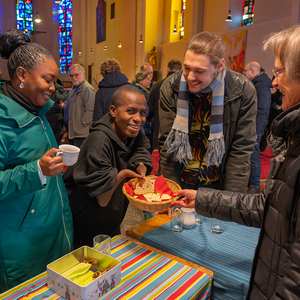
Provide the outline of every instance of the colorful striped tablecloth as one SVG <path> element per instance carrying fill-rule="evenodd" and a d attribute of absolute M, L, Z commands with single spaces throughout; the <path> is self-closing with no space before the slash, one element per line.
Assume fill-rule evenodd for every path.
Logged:
<path fill-rule="evenodd" d="M 210 230 L 210 218 L 204 218 L 204 222 L 193 229 L 188 230 L 184 230 L 180 233 L 171 232 L 170 223 L 161 226 L 145 234 L 141 237 L 141 241 L 156 248 L 175 255 L 199 265 L 208 268 L 214 272 L 214 276 L 212 290 L 212 299 L 218 299 L 222 300 L 227 299 L 244 299 L 246 295 L 248 288 L 253 257 L 259 234 L 260 229 L 240 225 L 233 222 L 224 222 L 224 232 L 221 234 L 213 234 Z"/>
<path fill-rule="evenodd" d="M 120 236 L 115 236 L 112 240 L 112 245 L 111 256 L 121 261 L 121 283 L 100 299 L 114 300 L 121 299 L 131 299 L 135 300 L 148 299 L 210 299 L 211 287 L 211 278 L 207 274 L 166 257 L 134 243 Z M 31 299 L 36 300 L 45 299 L 49 300 L 60 299 L 64 299 L 47 287 L 47 273 L 45 272 L 0 295 L 0 299 L 7 300 L 26 300 Z"/>

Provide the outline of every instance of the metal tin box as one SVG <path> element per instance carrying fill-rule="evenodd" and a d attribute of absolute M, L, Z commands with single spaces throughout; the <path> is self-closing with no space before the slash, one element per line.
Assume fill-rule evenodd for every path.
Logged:
<path fill-rule="evenodd" d="M 97 300 L 120 283 L 121 279 L 121 262 L 113 258 L 95 250 L 87 246 L 83 246 L 51 263 L 47 266 L 47 277 L 48 287 L 61 296 L 69 300 Z M 62 275 L 64 272 L 75 266 L 85 259 L 93 259 L 97 261 L 96 269 L 103 270 L 110 269 L 92 281 L 92 282 L 85 286 L 81 286 Z"/>

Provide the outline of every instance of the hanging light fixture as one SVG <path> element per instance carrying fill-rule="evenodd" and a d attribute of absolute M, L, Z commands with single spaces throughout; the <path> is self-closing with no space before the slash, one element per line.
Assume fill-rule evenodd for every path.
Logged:
<path fill-rule="evenodd" d="M 35 19 L 36 24 L 37 23 L 40 23 L 41 21 L 40 17 L 39 16 L 38 11 Z"/>
<path fill-rule="evenodd" d="M 173 34 L 177 34 L 176 24 L 174 25 Z"/>
<path fill-rule="evenodd" d="M 119 42 L 118 47 L 121 48 L 122 46 L 121 41 L 120 43 L 120 39 Z"/>
<path fill-rule="evenodd" d="M 142 35 L 141 33 L 139 42 L 142 43 L 143 43 Z"/>
<path fill-rule="evenodd" d="M 104 50 L 107 50 L 107 47 L 105 43 Z"/>
<path fill-rule="evenodd" d="M 229 13 L 225 21 L 230 22 L 232 22 L 231 11 L 230 9 L 229 12 Z"/>
<path fill-rule="evenodd" d="M 90 53 L 93 53 L 93 48 L 91 46 Z"/>

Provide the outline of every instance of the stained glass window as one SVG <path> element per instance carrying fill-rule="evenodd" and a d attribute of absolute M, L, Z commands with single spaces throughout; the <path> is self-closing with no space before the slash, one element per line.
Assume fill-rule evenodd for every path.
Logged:
<path fill-rule="evenodd" d="M 254 4 L 254 0 L 243 0 L 243 2 L 242 25 L 249 25 L 253 24 L 254 10 L 255 6 Z"/>
<path fill-rule="evenodd" d="M 27 33 L 30 38 L 30 32 L 33 31 L 33 20 L 32 5 L 32 1 L 30 0 L 17 0 L 16 3 L 16 9 L 17 25 L 17 29 L 18 29 Z"/>
<path fill-rule="evenodd" d="M 72 36 L 72 0 L 63 0 L 61 4 L 59 4 L 58 12 L 59 22 L 59 43 L 60 65 L 60 73 L 68 73 L 68 71 L 73 62 Z"/>
<path fill-rule="evenodd" d="M 184 35 L 184 31 L 185 17 L 186 1 L 187 0 L 182 0 L 181 6 L 180 23 L 180 39 L 183 39 Z"/>

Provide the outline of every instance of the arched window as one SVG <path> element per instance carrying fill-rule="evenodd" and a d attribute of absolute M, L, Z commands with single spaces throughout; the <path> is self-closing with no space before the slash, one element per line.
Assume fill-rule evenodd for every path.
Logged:
<path fill-rule="evenodd" d="M 61 4 L 59 4 L 58 12 L 59 22 L 59 43 L 60 65 L 60 73 L 68 73 L 68 71 L 73 62 L 72 38 L 72 0 L 63 0 Z"/>
<path fill-rule="evenodd" d="M 242 21 L 242 25 L 249 25 L 253 24 L 254 10 L 255 7 L 254 0 L 243 0 L 243 12 Z"/>
<path fill-rule="evenodd" d="M 33 30 L 33 20 L 32 5 L 32 1 L 30 0 L 17 0 L 16 3 L 16 11 L 17 25 L 17 29 L 18 29 L 26 33 L 30 36 L 30 32 L 34 31 Z"/>

